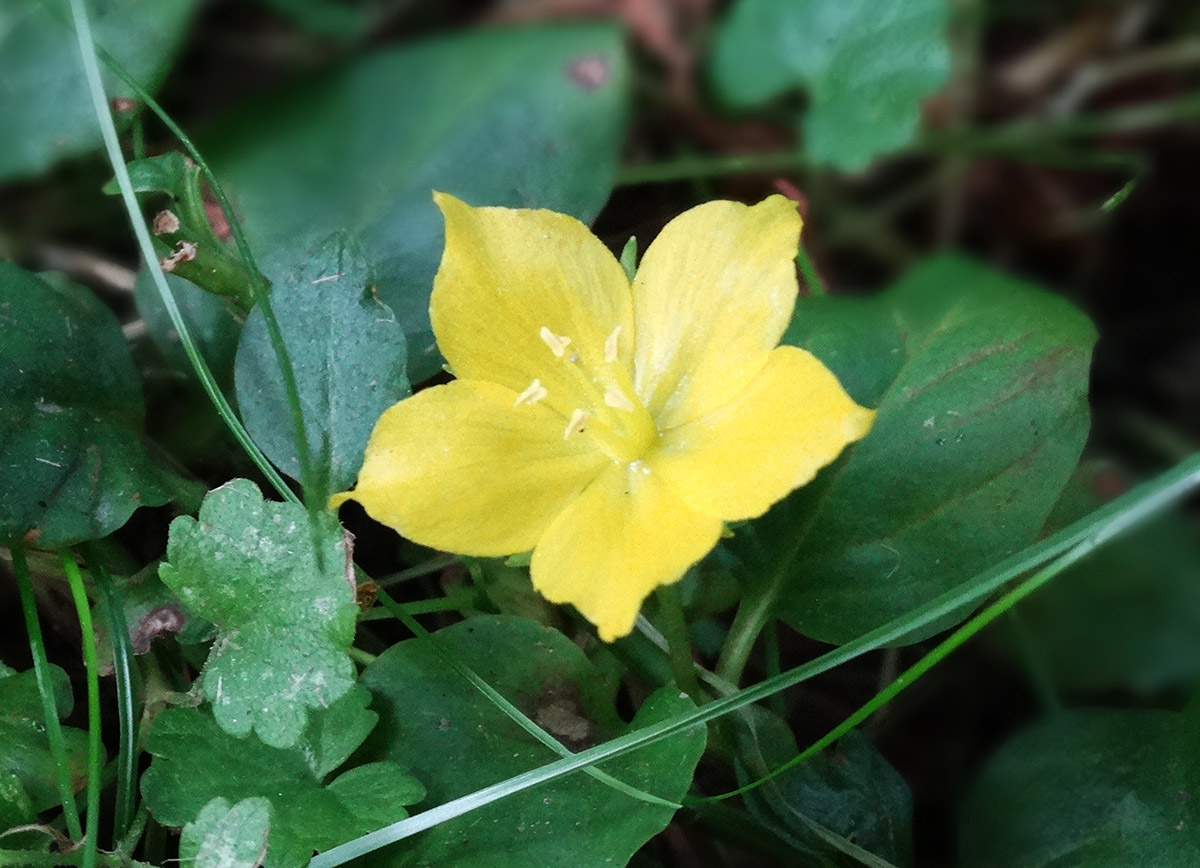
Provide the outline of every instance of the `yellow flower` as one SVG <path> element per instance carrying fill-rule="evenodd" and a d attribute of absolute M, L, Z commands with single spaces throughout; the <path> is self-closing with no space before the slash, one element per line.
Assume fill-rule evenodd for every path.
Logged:
<path fill-rule="evenodd" d="M 658 586 L 674 582 L 717 544 L 724 522 L 758 516 L 867 433 L 875 415 L 852 401 L 829 370 L 807 351 L 777 344 L 791 317 L 798 288 L 793 263 L 802 222 L 791 201 L 776 195 L 753 207 L 719 200 L 691 209 L 668 224 L 646 252 L 632 285 L 612 253 L 578 220 L 550 211 L 471 207 L 447 194 L 434 195 L 445 219 L 445 248 L 430 302 L 436 341 L 458 380 L 423 391 L 385 411 L 373 430 L 356 490 L 334 496 L 333 506 L 354 498 L 376 519 L 426 547 L 474 556 L 501 556 L 530 550 L 533 586 L 551 602 L 573 604 L 609 642 L 630 632 L 644 598 Z"/>

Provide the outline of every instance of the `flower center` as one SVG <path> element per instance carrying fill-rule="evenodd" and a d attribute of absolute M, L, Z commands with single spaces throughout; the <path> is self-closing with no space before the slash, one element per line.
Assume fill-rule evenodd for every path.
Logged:
<path fill-rule="evenodd" d="M 567 394 L 552 395 L 540 378 L 535 378 L 517 398 L 514 405 L 533 404 L 549 398 L 555 408 L 565 415 L 563 439 L 587 435 L 616 463 L 632 463 L 644 458 L 658 439 L 658 432 L 650 415 L 634 394 L 628 368 L 620 362 L 621 325 L 614 328 L 601 348 L 575 347 L 571 337 L 557 334 L 545 325 L 539 329 L 539 336 L 553 357 L 551 364 L 566 368 L 552 379 L 566 385 Z"/>

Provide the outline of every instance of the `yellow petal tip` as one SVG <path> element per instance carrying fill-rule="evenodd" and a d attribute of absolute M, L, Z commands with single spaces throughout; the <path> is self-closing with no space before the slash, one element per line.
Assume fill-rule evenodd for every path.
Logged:
<path fill-rule="evenodd" d="M 350 491 L 333 494 L 330 498 L 327 505 L 329 509 L 336 510 L 346 502 L 354 498 L 356 492 Z"/>

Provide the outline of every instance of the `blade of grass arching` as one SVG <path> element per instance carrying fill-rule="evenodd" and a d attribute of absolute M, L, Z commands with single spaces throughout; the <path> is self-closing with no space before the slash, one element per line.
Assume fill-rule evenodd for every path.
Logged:
<path fill-rule="evenodd" d="M 190 138 L 151 95 L 121 65 L 115 58 L 101 47 L 95 46 L 97 54 L 111 71 L 120 78 L 178 139 L 207 182 L 223 213 L 244 266 L 254 285 L 253 298 L 262 311 L 269 339 L 279 367 L 292 421 L 302 485 L 311 516 L 324 508 L 326 504 L 313 501 L 318 489 L 314 476 L 315 469 L 303 421 L 303 412 L 293 365 L 279 326 L 270 296 L 270 287 L 259 270 L 241 224 L 216 176 Z"/>
<path fill-rule="evenodd" d="M 902 673 L 890 684 L 824 736 L 794 757 L 762 777 L 735 790 L 718 795 L 694 800 L 697 804 L 722 801 L 756 789 L 797 766 L 834 743 L 885 705 L 985 627 L 1003 615 L 1014 612 L 1017 604 L 1060 573 L 1092 552 L 1103 541 L 1086 540 L 1057 558 L 969 620 L 914 664 Z"/>
<path fill-rule="evenodd" d="M 55 764 L 56 780 L 68 833 L 75 842 L 83 839 L 83 832 L 78 811 L 75 805 L 65 744 L 56 704 L 44 642 L 38 618 L 32 580 L 23 548 L 14 544 L 11 549 L 12 561 L 23 612 L 36 680 L 42 704 L 47 738 Z"/>
<path fill-rule="evenodd" d="M 107 571 L 88 547 L 88 567 L 104 604 L 112 646 L 117 697 L 120 745 L 117 762 L 116 801 L 113 820 L 113 842 L 121 841 L 130 827 L 133 817 L 136 792 L 137 693 L 132 662 L 133 652 L 120 594 Z"/>
<path fill-rule="evenodd" d="M 80 572 L 73 555 L 65 550 L 61 558 L 76 609 L 81 631 L 81 640 L 87 680 L 88 725 L 88 772 L 86 825 L 82 864 L 83 868 L 95 868 L 98 849 L 98 830 L 100 807 L 100 794 L 103 765 L 101 755 L 101 717 L 98 666 L 95 637 L 91 616 L 90 605 Z"/>
<path fill-rule="evenodd" d="M 1135 488 L 1077 522 L 926 603 L 876 629 L 813 660 L 687 713 L 659 722 L 417 814 L 315 856 L 308 868 L 331 868 L 516 793 L 562 777 L 583 768 L 617 757 L 758 702 L 870 651 L 896 641 L 938 619 L 985 599 L 1007 582 L 1077 547 L 1077 559 L 1154 515 L 1200 487 L 1200 454 L 1196 454 L 1155 478 Z"/>
<path fill-rule="evenodd" d="M 108 157 L 113 169 L 141 253 L 191 365 L 218 413 L 240 445 L 263 475 L 285 500 L 295 503 L 301 502 L 252 440 L 222 393 L 200 352 L 180 312 L 160 265 L 134 192 L 106 100 L 91 33 L 90 20 L 82 0 L 71 0 L 70 5 L 79 47 L 90 94 Z"/>
<path fill-rule="evenodd" d="M 521 711 L 455 655 L 446 651 L 432 634 L 428 631 L 399 603 L 381 588 L 378 593 L 378 601 L 423 642 L 427 643 L 444 662 L 465 679 L 500 710 L 536 740 L 562 757 L 571 757 L 572 753 Z M 635 788 L 611 776 L 599 769 L 589 767 L 584 770 L 590 776 L 609 787 L 637 800 L 677 810 L 680 805 Z"/>

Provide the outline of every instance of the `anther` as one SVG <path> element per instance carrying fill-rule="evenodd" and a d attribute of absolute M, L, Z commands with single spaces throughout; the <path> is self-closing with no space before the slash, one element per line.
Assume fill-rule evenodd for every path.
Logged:
<path fill-rule="evenodd" d="M 589 415 L 582 409 L 575 409 L 570 418 L 564 431 L 563 438 L 566 441 L 571 435 L 581 433 L 586 429 L 586 423 Z"/>
<path fill-rule="evenodd" d="M 540 384 L 540 379 L 535 378 L 527 388 L 521 393 L 517 397 L 513 405 L 515 407 L 524 404 L 534 404 L 542 400 L 548 396 L 548 390 Z"/>
<path fill-rule="evenodd" d="M 571 343 L 571 339 L 567 337 L 555 335 L 548 327 L 542 326 L 539 331 L 539 335 L 556 357 L 561 358 L 564 356 L 566 349 Z"/>
<path fill-rule="evenodd" d="M 609 385 L 606 389 L 604 397 L 604 401 L 607 406 L 617 409 L 631 411 L 635 409 L 635 406 L 629 398 L 615 386 Z"/>
<path fill-rule="evenodd" d="M 610 363 L 617 361 L 618 355 L 618 341 L 623 326 L 617 325 L 607 338 L 604 345 L 605 355 L 605 362 Z"/>

